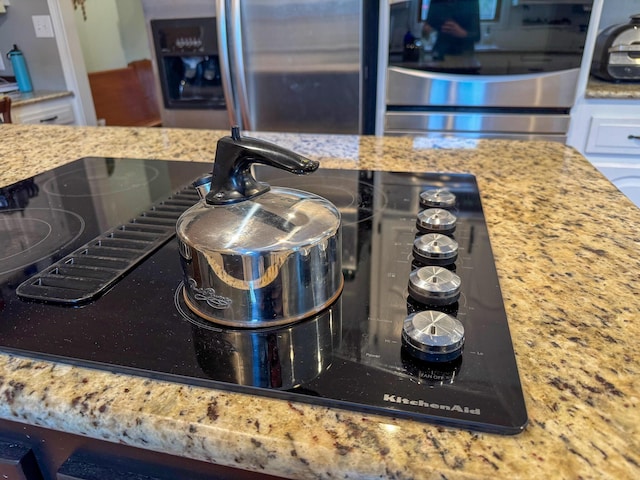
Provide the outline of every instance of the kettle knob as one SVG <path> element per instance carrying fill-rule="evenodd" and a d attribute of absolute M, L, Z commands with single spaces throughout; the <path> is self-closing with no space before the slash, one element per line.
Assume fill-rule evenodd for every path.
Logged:
<path fill-rule="evenodd" d="M 251 164 L 261 164 L 274 167 L 300 175 L 312 173 L 319 167 L 319 162 L 307 158 L 272 143 L 249 137 L 241 137 L 239 126 L 233 126 L 231 130 L 231 136 L 225 136 L 218 141 L 214 163 L 210 191 L 205 195 L 206 203 L 210 205 L 226 205 L 240 202 L 251 199 L 270 190 L 269 184 L 257 181 L 251 173 Z"/>

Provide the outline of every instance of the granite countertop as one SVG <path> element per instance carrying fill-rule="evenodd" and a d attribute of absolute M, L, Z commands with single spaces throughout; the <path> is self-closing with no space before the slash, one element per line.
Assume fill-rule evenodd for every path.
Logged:
<path fill-rule="evenodd" d="M 13 92 L 9 92 L 5 94 L 11 98 L 12 104 L 12 108 L 28 105 L 54 99 L 67 97 L 73 95 L 73 93 L 69 91 L 60 91 L 36 90 L 31 92 L 25 93 L 17 91 Z"/>
<path fill-rule="evenodd" d="M 640 99 L 640 82 L 610 82 L 599 79 L 595 77 L 591 76 L 588 81 L 585 93 L 585 98 L 594 99 L 622 99 L 626 100 L 633 99 Z"/>
<path fill-rule="evenodd" d="M 640 321 L 640 212 L 575 150 L 557 143 L 492 140 L 433 140 L 425 138 L 273 134 L 255 134 L 318 160 L 326 167 L 427 171 L 471 172 L 477 176 L 507 312 L 530 421 L 525 431 L 515 437 L 484 434 L 396 419 L 103 372 L 0 353 L 0 418 L 291 478 L 640 478 L 639 351 Z M 1 186 L 88 155 L 207 161 L 213 158 L 217 138 L 227 132 L 195 130 L 4 125 L 0 127 Z"/>

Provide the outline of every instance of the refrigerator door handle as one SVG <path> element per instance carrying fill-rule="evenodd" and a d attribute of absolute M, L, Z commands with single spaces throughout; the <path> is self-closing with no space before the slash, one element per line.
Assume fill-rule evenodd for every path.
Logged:
<path fill-rule="evenodd" d="M 242 122 L 241 126 L 243 130 L 253 130 L 254 128 L 250 117 L 245 69 L 245 65 L 243 51 L 241 10 L 240 0 L 230 0 L 230 31 L 229 33 L 231 53 L 231 68 L 234 73 L 234 82 L 233 86 L 236 96 Z"/>
<path fill-rule="evenodd" d="M 231 71 L 229 55 L 228 28 L 226 0 L 216 0 L 216 18 L 217 36 L 219 59 L 221 78 L 230 125 L 236 125 L 240 123 L 240 117 L 231 79 Z"/>

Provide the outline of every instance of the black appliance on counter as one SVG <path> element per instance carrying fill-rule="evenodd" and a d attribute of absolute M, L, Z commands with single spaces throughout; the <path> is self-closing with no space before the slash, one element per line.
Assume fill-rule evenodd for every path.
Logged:
<path fill-rule="evenodd" d="M 93 157 L 79 160 L 0 190 L 0 348 L 3 352 L 165 380 L 503 434 L 519 434 L 527 424 L 527 415 L 502 297 L 475 178 L 469 174 L 409 173 L 321 169 L 309 176 L 297 177 L 275 170 L 256 168 L 257 177 L 274 185 L 288 186 L 317 193 L 332 201 L 342 212 L 345 287 L 339 300 L 319 315 L 290 325 L 253 330 L 226 328 L 201 319 L 185 308 L 181 287 L 182 275 L 174 231 L 177 217 L 198 199 L 190 183 L 211 169 L 209 164 Z M 454 347 L 436 361 L 407 337 L 406 318 L 445 316 L 465 331 L 450 343 Z M 420 248 L 418 241 L 433 215 L 423 215 L 433 206 L 442 207 L 435 216 L 443 229 L 434 257 Z M 409 280 L 431 260 L 441 268 L 429 281 L 443 287 L 435 292 L 436 301 L 429 303 L 429 293 Z M 424 334 L 437 339 L 451 334 L 432 321 Z"/>
<path fill-rule="evenodd" d="M 601 31 L 598 35 L 594 50 L 591 72 L 596 77 L 610 81 L 640 81 L 640 14 L 631 15 L 629 23 L 611 26 Z"/>

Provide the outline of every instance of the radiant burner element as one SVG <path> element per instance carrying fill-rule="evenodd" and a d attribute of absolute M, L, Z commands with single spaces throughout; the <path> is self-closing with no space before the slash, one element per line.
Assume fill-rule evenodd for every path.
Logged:
<path fill-rule="evenodd" d="M 85 225 L 84 219 L 74 212 L 55 208 L 31 208 L 27 210 L 6 210 L 0 211 L 0 239 L 2 239 L 2 246 L 0 250 L 0 276 L 16 271 L 50 257 L 54 253 L 63 249 L 74 241 L 83 233 Z"/>
<path fill-rule="evenodd" d="M 386 200 L 383 193 L 370 184 L 346 175 L 340 176 L 339 170 L 331 177 L 324 179 L 322 183 L 313 182 L 313 176 L 293 179 L 279 177 L 270 181 L 276 182 L 280 185 L 288 186 L 302 190 L 311 191 L 325 198 L 331 198 L 332 202 L 342 212 L 342 227 L 348 227 L 368 220 L 377 212 L 386 206 Z M 375 195 L 379 201 L 374 205 L 372 201 Z"/>
<path fill-rule="evenodd" d="M 87 173 L 86 167 L 68 172 L 58 177 L 51 179 L 43 184 L 43 190 L 51 195 L 70 197 L 94 197 L 104 195 L 113 195 L 127 191 L 132 191 L 145 186 L 157 179 L 160 173 L 157 168 L 147 165 L 137 171 L 133 170 L 123 171 L 115 168 L 115 159 L 106 159 L 103 165 L 98 165 Z"/>
<path fill-rule="evenodd" d="M 339 300 L 322 312 L 308 319 L 283 327 L 265 327 L 257 329 L 234 328 L 217 325 L 198 316 L 186 304 L 182 293 L 183 287 L 182 281 L 175 292 L 174 300 L 176 308 L 182 317 L 192 324 L 193 343 L 198 362 L 204 372 L 213 379 L 222 379 L 234 384 L 283 390 L 294 388 L 315 378 L 330 367 L 333 356 L 341 342 L 341 304 Z"/>

